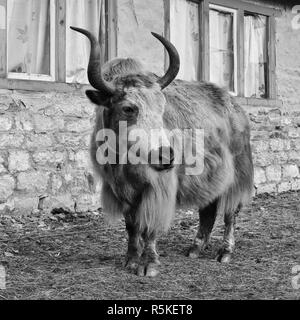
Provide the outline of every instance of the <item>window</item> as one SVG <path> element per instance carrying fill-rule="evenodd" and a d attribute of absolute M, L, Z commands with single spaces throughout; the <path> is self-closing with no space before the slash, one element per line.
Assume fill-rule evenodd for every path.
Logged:
<path fill-rule="evenodd" d="M 55 68 L 54 64 L 55 58 L 55 4 L 53 0 L 37 0 L 33 1 L 29 0 L 15 0 L 7 2 L 7 40 L 7 70 L 8 78 L 35 80 L 33 79 L 46 80 L 55 80 Z"/>
<path fill-rule="evenodd" d="M 200 30 L 199 21 L 199 4 L 190 1 L 182 0 L 171 1 L 170 14 L 170 39 L 172 43 L 174 43 L 179 53 L 181 60 L 181 67 L 177 78 L 179 78 L 191 81 L 199 79 L 199 64 L 200 42 L 199 34 Z M 182 37 L 184 33 L 185 37 Z"/>
<path fill-rule="evenodd" d="M 102 44 L 102 48 L 103 50 L 102 55 L 103 59 L 105 55 L 105 43 L 103 40 L 105 37 L 105 23 L 104 25 L 105 16 L 104 1 L 98 0 L 87 1 L 85 0 L 66 0 L 66 15 L 67 26 L 66 33 L 66 81 L 69 83 L 88 83 L 86 68 L 89 60 L 90 44 L 88 39 L 70 29 L 69 26 L 79 26 L 92 32 L 93 34 L 98 35 L 99 39 Z"/>
<path fill-rule="evenodd" d="M 237 15 L 237 11 L 235 10 L 213 5 L 210 5 L 209 16 L 209 37 L 210 59 L 211 62 L 210 67 L 210 81 L 217 84 L 222 87 L 224 87 L 233 93 L 237 95 L 237 42 L 236 35 Z"/>
<path fill-rule="evenodd" d="M 97 35 L 101 44 L 103 61 L 110 55 L 108 48 L 109 40 L 107 33 L 109 22 L 109 9 L 114 1 L 101 0 L 0 0 L 0 11 L 4 17 L 0 31 L 0 42 L 6 44 L 0 50 L 0 78 L 5 78 L 9 81 L 24 80 L 43 82 L 57 82 L 81 84 L 88 84 L 86 68 L 88 64 L 90 48 L 89 42 L 86 38 L 70 29 L 71 25 L 87 29 Z"/>
<path fill-rule="evenodd" d="M 263 98 L 266 97 L 266 89 L 268 68 L 267 47 L 267 17 L 262 15 L 245 13 L 244 26 L 244 52 L 245 74 L 245 97 L 259 97 Z"/>
<path fill-rule="evenodd" d="M 166 2 L 165 0 L 117 0 L 117 10 L 116 14 L 117 18 L 117 56 L 122 57 L 131 57 L 137 59 L 150 70 L 158 75 L 162 75 L 164 73 L 165 59 L 164 51 L 155 38 L 151 35 L 150 31 L 153 31 L 159 34 L 163 34 L 165 27 L 165 10 L 164 6 Z"/>
<path fill-rule="evenodd" d="M 189 80 L 203 80 L 210 81 L 229 90 L 232 94 L 249 98 L 276 98 L 275 71 L 275 17 L 278 12 L 274 9 L 246 2 L 234 0 L 171 0 L 170 5 L 170 38 L 177 48 L 183 62 L 178 78 Z M 183 41 L 182 33 L 187 34 Z"/>

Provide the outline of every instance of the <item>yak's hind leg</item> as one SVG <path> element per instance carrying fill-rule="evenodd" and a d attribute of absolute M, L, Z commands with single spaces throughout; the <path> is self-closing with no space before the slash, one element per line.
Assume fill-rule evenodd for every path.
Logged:
<path fill-rule="evenodd" d="M 219 251 L 218 254 L 217 260 L 222 263 L 229 263 L 231 259 L 231 257 L 235 247 L 235 235 L 234 237 L 235 227 L 236 217 L 241 209 L 241 205 L 240 204 L 236 210 L 237 211 L 225 213 L 224 220 L 225 224 L 225 228 L 223 242 L 222 246 Z"/>
<path fill-rule="evenodd" d="M 199 229 L 193 244 L 191 248 L 190 247 L 189 256 L 191 258 L 196 258 L 207 248 L 209 241 L 211 232 L 213 228 L 216 219 L 218 204 L 218 200 L 215 200 L 215 201 L 208 205 L 208 206 L 201 210 L 199 210 Z"/>
<path fill-rule="evenodd" d="M 144 246 L 144 250 L 141 258 L 140 263 L 138 270 L 138 275 L 141 276 L 154 277 L 158 275 L 159 273 L 159 268 L 160 264 L 159 260 L 159 256 L 156 250 L 156 233 L 155 231 L 149 234 L 147 231 L 143 233 Z"/>

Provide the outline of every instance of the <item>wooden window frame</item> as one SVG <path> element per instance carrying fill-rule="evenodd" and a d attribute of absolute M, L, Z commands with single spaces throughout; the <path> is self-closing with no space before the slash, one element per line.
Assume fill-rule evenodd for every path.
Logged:
<path fill-rule="evenodd" d="M 238 18 L 238 10 L 231 8 L 209 3 L 209 9 L 213 9 L 223 11 L 227 13 L 232 13 L 233 15 L 233 42 L 234 58 L 233 56 L 234 64 L 234 76 L 233 74 L 234 80 L 234 89 L 233 91 L 229 91 L 232 95 L 237 96 L 239 91 L 238 76 L 239 76 L 238 69 L 238 57 L 239 53 L 238 48 L 237 33 L 238 27 L 237 29 L 238 22 L 237 24 Z"/>
<path fill-rule="evenodd" d="M 267 39 L 268 43 L 267 47 L 268 51 L 268 69 L 266 89 L 266 94 L 267 98 L 248 98 L 246 99 L 269 100 L 275 100 L 277 97 L 276 74 L 276 24 L 275 17 L 280 16 L 282 12 L 278 9 L 269 7 L 261 4 L 257 4 L 235 0 L 186 0 L 199 4 L 200 30 L 199 29 L 200 42 L 200 51 L 199 76 L 200 80 L 206 81 L 210 81 L 210 64 L 209 31 L 209 13 L 210 5 L 214 5 L 237 10 L 237 77 L 238 79 L 236 96 L 244 98 L 245 77 L 244 72 L 244 16 L 245 12 L 263 15 L 267 17 Z M 165 15 L 169 18 L 165 20 L 165 33 L 167 37 L 170 35 L 170 16 Z M 170 8 L 170 0 L 165 0 L 166 2 L 165 9 Z"/>
<path fill-rule="evenodd" d="M 55 50 L 56 46 L 55 45 L 56 23 L 56 4 L 55 0 L 50 0 L 50 55 L 50 73 L 49 75 L 43 74 L 32 74 L 13 72 L 7 72 L 7 77 L 8 79 L 12 79 L 19 80 L 17 79 L 26 80 L 47 81 L 51 81 L 51 82 L 55 81 L 55 68 L 56 54 Z M 8 24 L 6 24 L 6 34 L 8 35 L 9 31 L 8 28 Z M 6 6 L 8 7 L 8 2 L 6 2 Z M 6 45 L 7 47 L 7 43 L 6 41 Z M 6 16 L 7 18 L 7 13 Z"/>
<path fill-rule="evenodd" d="M 46 77 L 36 76 L 41 78 L 41 80 L 36 80 L 36 77 L 22 78 L 18 77 L 18 74 L 14 74 L 13 78 L 7 73 L 7 21 L 5 21 L 6 29 L 0 29 L 0 89 L 39 91 L 47 91 L 70 92 L 76 90 L 84 90 L 90 85 L 84 84 L 66 83 L 66 4 L 66 0 L 53 0 L 55 3 L 55 36 L 52 38 L 55 42 L 54 48 L 55 63 L 53 67 L 54 75 L 50 82 Z M 105 39 L 101 39 L 102 44 L 105 45 L 105 61 L 106 61 L 116 56 L 117 48 L 116 42 L 117 26 L 117 0 L 105 0 L 105 14 L 106 26 Z M 7 0 L 0 0 L 0 7 L 4 8 L 5 16 L 5 20 L 7 20 Z"/>

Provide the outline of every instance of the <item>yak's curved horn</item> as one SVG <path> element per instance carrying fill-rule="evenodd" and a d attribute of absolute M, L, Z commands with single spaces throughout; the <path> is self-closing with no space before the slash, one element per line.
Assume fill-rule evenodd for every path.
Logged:
<path fill-rule="evenodd" d="M 165 75 L 161 78 L 158 81 L 162 89 L 166 88 L 176 77 L 178 74 L 180 67 L 180 58 L 177 50 L 173 44 L 169 41 L 163 37 L 156 33 L 152 32 L 151 32 L 153 36 L 159 40 L 164 46 L 169 54 L 170 62 L 169 68 Z"/>
<path fill-rule="evenodd" d="M 96 89 L 100 91 L 104 92 L 109 95 L 113 95 L 115 92 L 115 87 L 110 83 L 104 80 L 102 75 L 100 62 L 101 54 L 101 50 L 100 45 L 95 36 L 88 31 L 87 30 L 75 27 L 69 27 L 73 30 L 83 34 L 90 40 L 91 44 L 91 50 L 89 63 L 88 68 L 88 78 L 91 85 Z"/>

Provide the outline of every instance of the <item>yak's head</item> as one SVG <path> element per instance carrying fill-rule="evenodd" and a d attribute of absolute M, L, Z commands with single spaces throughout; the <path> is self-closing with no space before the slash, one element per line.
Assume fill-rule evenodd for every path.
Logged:
<path fill-rule="evenodd" d="M 91 43 L 91 51 L 88 69 L 88 77 L 90 84 L 97 90 L 88 90 L 86 93 L 89 99 L 95 104 L 106 108 L 105 112 L 108 116 L 108 123 L 105 124 L 105 128 L 111 129 L 117 136 L 117 152 L 120 152 L 120 147 L 124 147 L 123 142 L 119 143 L 125 138 L 126 142 L 126 156 L 127 158 L 131 151 L 138 151 L 137 155 L 139 159 L 143 159 L 153 170 L 158 171 L 171 170 L 174 166 L 174 151 L 165 130 L 163 120 L 166 104 L 166 100 L 162 90 L 166 88 L 176 77 L 179 71 L 180 63 L 178 52 L 170 42 L 158 34 L 152 33 L 164 46 L 169 54 L 170 60 L 170 65 L 168 70 L 164 76 L 159 78 L 153 74 L 134 68 L 125 72 L 121 72 L 110 79 L 107 78 L 100 65 L 100 56 L 101 50 L 98 40 L 89 32 L 82 29 L 71 27 L 72 29 L 81 33 L 88 37 Z M 129 163 L 134 163 L 136 156 L 134 160 L 126 158 Z M 124 128 L 124 124 L 128 124 L 126 130 L 121 132 Z"/>

